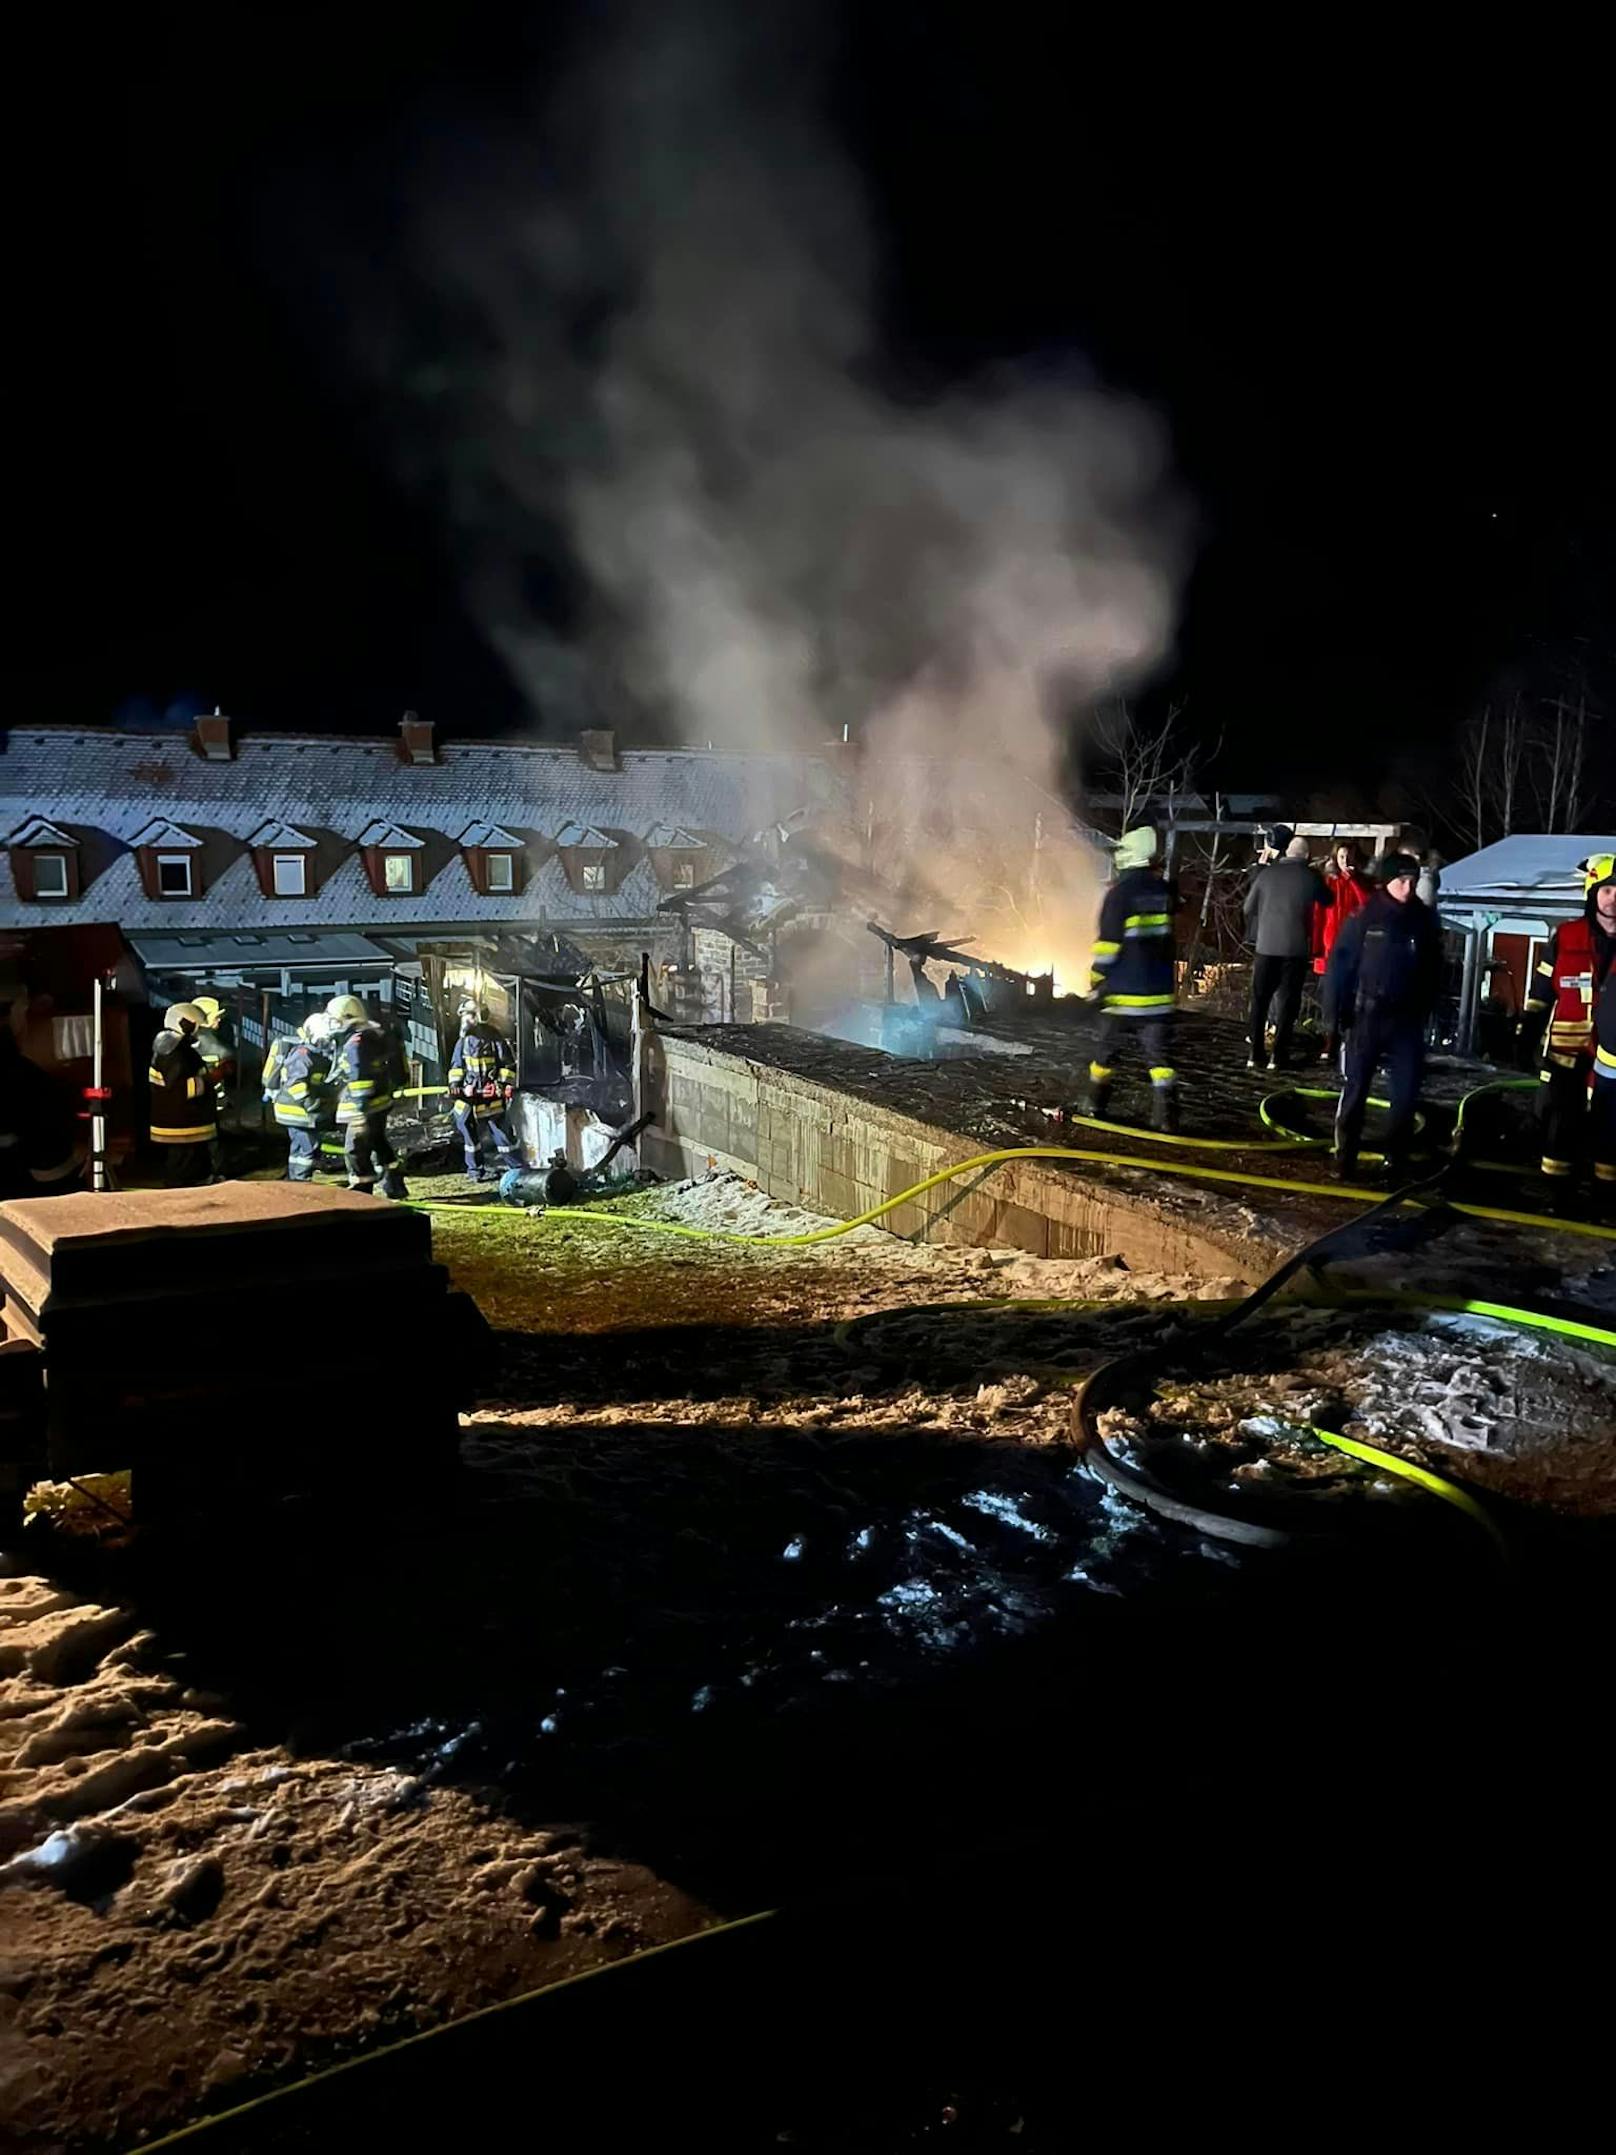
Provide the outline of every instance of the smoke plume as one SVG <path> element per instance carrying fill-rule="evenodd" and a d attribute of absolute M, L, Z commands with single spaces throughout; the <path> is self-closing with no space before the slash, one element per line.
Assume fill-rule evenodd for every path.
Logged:
<path fill-rule="evenodd" d="M 530 135 L 482 151 L 478 170 L 428 168 L 410 238 L 430 331 L 446 353 L 419 378 L 412 437 L 455 522 L 471 603 L 549 732 L 616 721 L 630 738 L 796 751 L 849 734 L 875 760 L 925 758 L 934 777 L 884 793 L 890 879 L 916 905 L 933 889 L 959 916 L 974 895 L 910 825 L 970 814 L 979 835 L 1012 814 L 1021 864 L 998 878 L 1011 907 L 1050 915 L 1073 716 L 1150 671 L 1172 634 L 1178 546 L 1161 430 L 1149 411 L 1086 382 L 1002 378 L 925 397 L 896 381 L 877 321 L 882 262 L 857 179 L 822 116 L 828 61 L 806 8 L 790 32 L 779 10 L 667 0 L 624 8 L 554 92 Z M 1027 889 L 1033 830 L 1026 781 L 1049 792 L 1043 892 Z M 573 588 L 539 570 L 560 546 L 578 567 Z M 977 776 L 946 775 L 964 757 Z"/>

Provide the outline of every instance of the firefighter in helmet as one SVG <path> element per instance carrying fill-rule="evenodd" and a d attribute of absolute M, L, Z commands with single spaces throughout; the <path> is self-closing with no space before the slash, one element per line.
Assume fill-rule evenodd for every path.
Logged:
<path fill-rule="evenodd" d="M 462 1141 L 468 1181 L 480 1182 L 484 1176 L 485 1142 L 492 1141 L 498 1173 L 519 1162 L 518 1149 L 510 1130 L 508 1116 L 516 1085 L 516 1057 L 511 1045 L 490 1022 L 486 1008 L 474 996 L 464 996 L 459 1007 L 460 1030 L 447 1075 L 456 1127 Z"/>
<path fill-rule="evenodd" d="M 1602 853 L 1583 863 L 1584 905 L 1581 916 L 1557 925 L 1547 956 L 1537 965 L 1522 1021 L 1522 1033 L 1541 1034 L 1540 1080 L 1541 1174 L 1564 1181 L 1574 1177 L 1588 1137 L 1589 1090 L 1595 1067 L 1595 1011 L 1616 950 L 1616 856 Z"/>
<path fill-rule="evenodd" d="M 172 1187 L 222 1179 L 216 1164 L 218 1128 L 213 1089 L 196 1042 L 204 1024 L 203 1013 L 194 1002 L 183 1002 L 169 1007 L 152 1047 L 149 1068 L 151 1141 L 162 1149 L 165 1160 L 165 1182 Z"/>
<path fill-rule="evenodd" d="M 331 1076 L 331 1020 L 324 1009 L 308 1015 L 275 1064 L 273 1105 L 276 1123 L 288 1136 L 288 1180 L 307 1183 L 315 1176 L 323 1133 L 334 1124 L 334 1103 Z"/>
<path fill-rule="evenodd" d="M 325 1009 L 331 1024 L 331 1072 L 337 1086 L 336 1123 L 343 1133 L 349 1188 L 371 1194 L 379 1185 L 383 1196 L 400 1200 L 409 1194 L 387 1131 L 387 1116 L 393 1098 L 393 1050 L 381 1027 L 369 1019 L 364 1004 L 352 994 L 334 996 Z"/>
<path fill-rule="evenodd" d="M 1115 880 L 1106 892 L 1092 954 L 1090 998 L 1102 1011 L 1086 1104 L 1087 1114 L 1103 1120 L 1109 1106 L 1116 1051 L 1124 1040 L 1132 1041 L 1148 1067 L 1152 1094 L 1151 1127 L 1169 1132 L 1177 1128 L 1176 1072 L 1171 1059 L 1175 1001 L 1174 892 L 1156 867 L 1157 831 L 1145 825 L 1124 833 L 1114 849 Z"/>

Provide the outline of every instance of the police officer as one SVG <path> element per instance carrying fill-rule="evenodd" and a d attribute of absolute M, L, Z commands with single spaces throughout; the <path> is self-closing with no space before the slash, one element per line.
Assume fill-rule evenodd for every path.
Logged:
<path fill-rule="evenodd" d="M 170 1006 L 152 1046 L 148 1075 L 150 1087 L 150 1133 L 153 1144 L 164 1150 L 166 1184 L 173 1187 L 223 1179 L 214 1163 L 218 1129 L 214 1096 L 196 1040 L 203 1027 L 203 1014 L 193 1002 Z"/>
<path fill-rule="evenodd" d="M 1174 896 L 1171 886 L 1154 867 L 1158 834 L 1148 826 L 1125 832 L 1114 850 L 1115 879 L 1103 900 L 1097 939 L 1093 947 L 1090 999 L 1102 1012 L 1086 1103 L 1087 1113 L 1103 1120 L 1109 1105 L 1116 1055 L 1124 1040 L 1133 1043 L 1148 1065 L 1152 1091 L 1151 1127 L 1169 1132 L 1177 1128 L 1176 1072 L 1171 1059 L 1175 1001 Z"/>
<path fill-rule="evenodd" d="M 1329 1031 L 1343 1038 L 1344 1083 L 1336 1118 L 1335 1159 L 1341 1178 L 1351 1181 L 1358 1172 L 1358 1152 L 1368 1099 L 1378 1066 L 1386 1067 L 1390 1105 L 1383 1145 L 1387 1171 L 1395 1177 L 1404 1167 L 1423 1071 L 1425 1031 L 1440 981 L 1441 931 L 1435 915 L 1415 895 L 1420 863 L 1411 855 L 1395 851 L 1376 859 L 1369 872 L 1377 887 L 1364 907 L 1346 922 L 1335 942 L 1326 976 L 1326 1018 Z"/>
<path fill-rule="evenodd" d="M 491 1025 L 485 1008 L 470 995 L 458 1006 L 461 1028 L 446 1079 L 454 1101 L 453 1116 L 463 1145 L 467 1179 L 479 1183 L 484 1176 L 484 1139 L 492 1139 L 499 1173 L 519 1161 L 519 1151 L 509 1128 L 508 1113 L 516 1082 L 515 1053 L 509 1042 Z"/>
<path fill-rule="evenodd" d="M 379 1169 L 381 1194 L 394 1200 L 407 1197 L 408 1191 L 387 1133 L 387 1114 L 392 1104 L 392 1049 L 381 1027 L 370 1021 L 362 1003 L 351 994 L 332 998 L 325 1011 L 331 1023 L 331 1071 L 337 1086 L 336 1122 L 343 1132 L 349 1189 L 370 1193 L 377 1188 Z"/>
<path fill-rule="evenodd" d="M 276 1124 L 287 1133 L 289 1145 L 287 1180 L 306 1183 L 315 1177 L 323 1132 L 334 1125 L 330 1052 L 331 1020 L 324 1010 L 311 1014 L 300 1027 L 298 1035 L 278 1061 L 275 1077 L 274 1111 Z"/>
<path fill-rule="evenodd" d="M 1571 1178 L 1583 1153 L 1595 1066 L 1596 1008 L 1616 955 L 1616 856 L 1598 855 L 1584 863 L 1584 908 L 1581 916 L 1556 927 L 1547 957 L 1538 964 L 1522 1021 L 1523 1033 L 1543 1027 L 1540 1076 L 1541 1173 L 1557 1181 Z"/>

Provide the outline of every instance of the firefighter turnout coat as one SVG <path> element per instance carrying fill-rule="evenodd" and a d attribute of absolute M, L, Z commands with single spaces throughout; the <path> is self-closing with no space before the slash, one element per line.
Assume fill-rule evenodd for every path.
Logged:
<path fill-rule="evenodd" d="M 447 1075 L 447 1087 L 455 1100 L 468 1106 L 479 1120 L 502 1115 L 513 1095 L 516 1082 L 515 1053 L 510 1043 L 491 1029 L 468 1027 L 458 1039 Z"/>
<path fill-rule="evenodd" d="M 1548 1013 L 1542 1058 L 1545 1071 L 1567 1067 L 1593 1056 L 1596 1002 L 1616 951 L 1616 942 L 1597 929 L 1591 895 L 1584 916 L 1557 926 L 1546 958 L 1538 964 L 1527 1003 L 1527 1012 Z"/>
<path fill-rule="evenodd" d="M 276 1123 L 285 1128 L 315 1129 L 330 1121 L 329 1090 L 331 1059 L 328 1049 L 295 1039 L 279 1059 L 275 1077 L 274 1112 Z"/>
<path fill-rule="evenodd" d="M 351 1029 L 335 1046 L 331 1068 L 338 1089 L 336 1121 L 344 1126 L 384 1115 L 392 1105 L 394 1055 L 391 1043 L 378 1024 L 367 1022 Z"/>
<path fill-rule="evenodd" d="M 150 1086 L 150 1132 L 153 1143 L 174 1145 L 208 1143 L 217 1138 L 217 1120 L 213 1089 L 202 1059 L 193 1044 L 179 1033 L 165 1029 L 155 1037 L 148 1074 Z"/>
<path fill-rule="evenodd" d="M 1172 1011 L 1175 1003 L 1174 898 L 1170 884 L 1152 867 L 1126 869 L 1107 890 L 1100 914 L 1099 931 L 1092 953 L 1091 993 L 1098 995 L 1106 1014 L 1124 1018 L 1161 1018 Z"/>

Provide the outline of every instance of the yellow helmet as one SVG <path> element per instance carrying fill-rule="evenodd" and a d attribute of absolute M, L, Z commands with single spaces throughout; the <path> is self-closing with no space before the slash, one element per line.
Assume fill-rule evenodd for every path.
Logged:
<path fill-rule="evenodd" d="M 223 1015 L 223 1005 L 218 998 L 211 996 L 200 996 L 195 999 L 195 1006 L 201 1014 L 205 1027 L 209 1029 L 217 1027 Z"/>
<path fill-rule="evenodd" d="M 326 1014 L 334 1028 L 342 1028 L 367 1022 L 367 1014 L 364 1004 L 353 994 L 332 997 L 326 1007 Z"/>
<path fill-rule="evenodd" d="M 187 1024 L 198 1031 L 204 1027 L 203 1013 L 196 1003 L 182 1002 L 169 1007 L 164 1014 L 164 1028 L 175 1033 Z"/>
<path fill-rule="evenodd" d="M 1616 880 L 1616 855 L 1602 854 L 1590 857 L 1583 865 L 1585 877 L 1584 890 L 1586 897 L 1603 885 Z"/>

